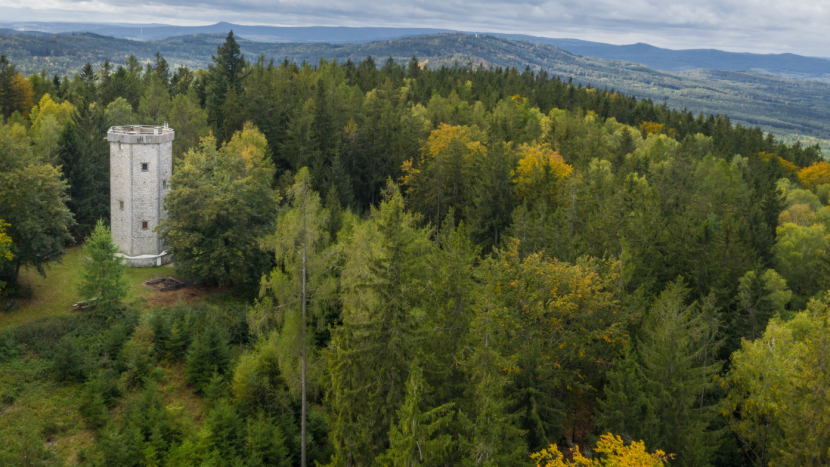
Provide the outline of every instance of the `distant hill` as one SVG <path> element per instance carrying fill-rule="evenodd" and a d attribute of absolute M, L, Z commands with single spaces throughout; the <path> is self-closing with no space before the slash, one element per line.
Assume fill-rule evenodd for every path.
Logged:
<path fill-rule="evenodd" d="M 380 65 L 389 57 L 402 64 L 415 56 L 427 67 L 466 65 L 542 70 L 601 88 L 613 88 L 624 93 L 696 112 L 728 114 L 734 121 L 751 126 L 759 126 L 789 140 L 811 138 L 830 140 L 830 84 L 814 81 L 795 80 L 746 71 L 698 70 L 672 73 L 655 70 L 636 63 L 609 60 L 578 55 L 550 45 L 492 36 L 455 33 L 412 37 L 358 44 L 269 43 L 240 40 L 241 49 L 251 61 L 261 54 L 270 59 L 317 63 L 320 58 L 358 61 L 372 55 Z M 159 50 L 173 66 L 206 67 L 217 46 L 224 41 L 224 34 L 200 34 L 141 42 L 86 34 L 58 34 L 46 36 L 0 35 L 0 48 L 23 72 L 32 73 L 45 68 L 49 74 L 78 71 L 87 61 L 97 64 L 106 59 L 121 64 L 132 53 L 142 61 L 148 61 Z"/>
<path fill-rule="evenodd" d="M 249 26 L 224 22 L 203 26 L 181 26 L 152 24 L 60 23 L 0 23 L 8 29 L 26 29 L 56 33 L 79 33 L 88 32 L 122 39 L 143 40 L 156 40 L 179 36 L 198 34 L 226 34 L 232 29 L 237 36 L 251 40 L 264 42 L 359 43 L 420 35 L 453 32 L 445 29 L 423 28 L 352 27 L 327 27 L 323 26 L 301 27 Z"/>
<path fill-rule="evenodd" d="M 800 56 L 795 54 L 761 54 L 728 52 L 712 49 L 696 49 L 676 50 L 664 49 L 641 43 L 629 45 L 616 45 L 572 39 L 560 39 L 508 34 L 493 34 L 502 37 L 546 43 L 577 54 L 613 60 L 627 61 L 640 63 L 652 68 L 664 71 L 685 71 L 693 69 L 709 69 L 727 71 L 751 71 L 779 75 L 796 79 L 816 79 L 830 81 L 830 59 Z"/>
<path fill-rule="evenodd" d="M 830 81 L 830 59 L 807 57 L 791 54 L 768 54 L 736 53 L 710 49 L 671 50 L 655 47 L 648 44 L 617 45 L 573 39 L 553 38 L 514 34 L 492 33 L 481 33 L 508 38 L 548 44 L 576 54 L 612 60 L 636 62 L 657 70 L 675 72 L 696 69 L 709 69 L 725 71 L 749 71 L 772 74 L 795 79 L 806 79 Z M 149 41 L 196 34 L 225 34 L 232 29 L 238 37 L 261 42 L 277 42 L 355 44 L 423 35 L 458 31 L 424 28 L 342 27 L 282 27 L 237 25 L 225 22 L 202 26 L 177 26 L 158 24 L 52 23 L 0 23 L 0 27 L 17 31 L 24 29 L 33 34 L 89 32 L 117 38 Z"/>
<path fill-rule="evenodd" d="M 19 31 L 14 29 L 6 28 L 0 28 L 0 34 L 9 35 L 26 35 L 41 36 L 45 36 L 50 35 L 50 33 L 38 31 Z"/>

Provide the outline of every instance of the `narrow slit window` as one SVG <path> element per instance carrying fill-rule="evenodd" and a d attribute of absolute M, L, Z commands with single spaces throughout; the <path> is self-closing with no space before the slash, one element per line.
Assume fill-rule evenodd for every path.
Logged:
<path fill-rule="evenodd" d="M 119 143 L 119 149 L 122 150 L 123 150 L 123 143 Z"/>
<path fill-rule="evenodd" d="M 121 210 L 124 210 L 124 201 L 119 201 L 119 206 Z"/>
<path fill-rule="evenodd" d="M 149 169 L 149 164 L 147 163 L 141 163 L 141 169 L 143 172 L 147 172 Z"/>
<path fill-rule="evenodd" d="M 162 187 L 165 188 L 166 188 L 167 182 L 167 180 L 162 180 Z"/>
<path fill-rule="evenodd" d="M 142 229 L 148 229 L 148 221 L 142 221 Z"/>

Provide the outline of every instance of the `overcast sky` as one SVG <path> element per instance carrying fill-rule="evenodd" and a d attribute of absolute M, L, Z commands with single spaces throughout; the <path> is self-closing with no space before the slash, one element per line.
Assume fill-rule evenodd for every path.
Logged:
<path fill-rule="evenodd" d="M 564 38 L 573 38 L 620 44 L 643 42 L 670 48 L 716 48 L 725 50 L 770 53 L 790 52 L 805 55 L 830 57 L 830 0 L 793 0 L 787 1 L 741 0 L 538 0 L 512 1 L 482 0 L 385 0 L 381 1 L 313 0 L 206 0 L 200 3 L 184 0 L 172 0 L 162 3 L 127 0 L 0 0 L 0 21 L 69 21 L 159 23 L 185 25 L 199 25 L 225 21 L 241 24 L 283 26 L 380 26 L 423 27 L 515 33 Z"/>

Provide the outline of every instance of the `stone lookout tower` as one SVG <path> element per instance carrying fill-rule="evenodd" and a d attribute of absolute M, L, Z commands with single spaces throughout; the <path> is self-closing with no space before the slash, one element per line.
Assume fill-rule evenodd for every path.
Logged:
<path fill-rule="evenodd" d="M 168 191 L 168 181 L 172 173 L 172 144 L 175 134 L 166 124 L 162 126 L 118 126 L 110 128 L 107 135 L 110 147 L 111 227 L 114 242 L 118 245 L 126 265 L 137 267 L 146 267 L 167 264 L 171 259 L 161 238 L 154 230 L 166 213 L 163 209 L 163 200 Z"/>

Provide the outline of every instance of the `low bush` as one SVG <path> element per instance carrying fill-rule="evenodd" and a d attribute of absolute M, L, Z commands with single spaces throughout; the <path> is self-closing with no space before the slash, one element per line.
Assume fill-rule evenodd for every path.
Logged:
<path fill-rule="evenodd" d="M 201 334 L 196 336 L 187 355 L 185 367 L 185 374 L 187 382 L 199 393 L 203 392 L 210 382 L 214 374 L 225 375 L 229 369 L 230 361 L 230 350 L 227 335 L 215 324 L 211 324 Z"/>
<path fill-rule="evenodd" d="M 53 350 L 52 367 L 52 373 L 55 379 L 59 382 L 83 382 L 86 377 L 86 366 L 84 352 L 76 338 L 68 336 L 64 336 L 58 343 Z"/>

